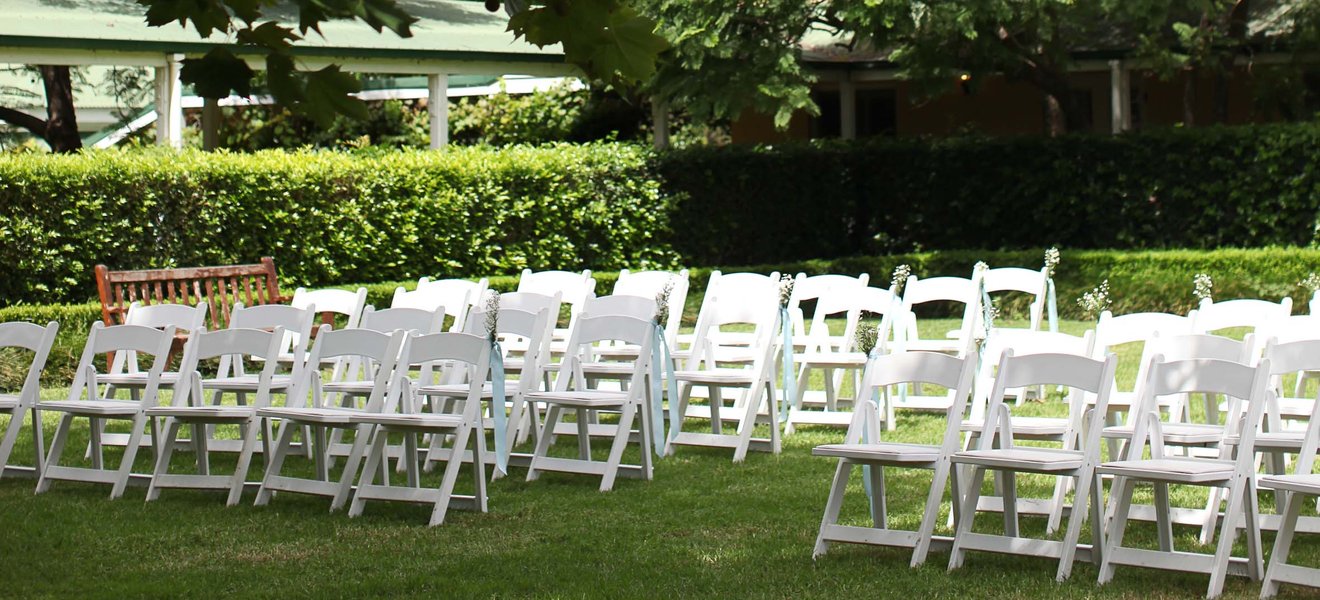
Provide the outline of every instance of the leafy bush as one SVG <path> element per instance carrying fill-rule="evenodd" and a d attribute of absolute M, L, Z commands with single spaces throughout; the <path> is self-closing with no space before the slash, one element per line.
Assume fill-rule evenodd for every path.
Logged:
<path fill-rule="evenodd" d="M 668 209 L 657 182 L 646 173 L 646 151 L 629 145 L 598 145 L 503 149 L 455 148 L 445 152 L 409 151 L 370 154 L 266 151 L 248 155 L 191 151 L 89 152 L 74 156 L 12 155 L 0 157 L 0 298 L 5 302 L 81 301 L 95 296 L 91 267 L 100 262 L 117 269 L 245 263 L 271 254 L 287 284 L 330 285 L 345 282 L 416 278 L 422 275 L 462 276 L 536 269 L 606 269 L 674 265 L 677 256 L 668 247 Z"/>
<path fill-rule="evenodd" d="M 861 142 L 751 147 L 692 148 L 656 156 L 655 165 L 666 192 L 674 197 L 673 244 L 686 261 L 697 264 L 777 263 L 808 258 L 970 248 L 1011 249 L 1056 244 L 1064 248 L 1198 248 L 1312 245 L 1316 240 L 1320 193 L 1320 125 L 1269 125 L 1259 126 L 1163 130 L 1114 136 L 907 138 L 884 138 Z"/>

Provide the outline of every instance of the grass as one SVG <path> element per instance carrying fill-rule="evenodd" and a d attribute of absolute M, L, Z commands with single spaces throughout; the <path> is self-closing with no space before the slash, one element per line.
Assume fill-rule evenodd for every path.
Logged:
<path fill-rule="evenodd" d="M 489 514 L 452 510 L 444 526 L 426 528 L 429 507 L 372 502 L 361 519 L 328 513 L 329 499 L 282 494 L 266 507 L 251 507 L 252 491 L 238 507 L 224 508 L 222 493 L 167 490 L 158 502 L 145 504 L 143 488 L 131 488 L 122 500 L 108 501 L 108 486 L 59 482 L 48 494 L 34 497 L 31 479 L 0 479 L 0 595 L 12 597 L 247 596 L 640 597 L 682 596 L 731 597 L 1041 597 L 1194 598 L 1204 595 L 1207 577 L 1122 567 L 1113 583 L 1097 588 L 1095 567 L 1079 563 L 1070 582 L 1054 583 L 1054 561 L 972 553 L 961 571 L 945 574 L 946 552 L 934 552 L 925 567 L 910 570 L 907 550 L 837 545 L 815 562 L 810 555 L 835 462 L 810 456 L 812 446 L 841 440 L 841 430 L 807 428 L 786 439 L 780 456 L 753 452 L 743 464 L 731 464 L 729 450 L 686 448 L 657 464 L 655 481 L 620 480 L 613 492 L 598 493 L 593 478 L 548 473 L 532 484 L 522 481 L 522 469 L 491 485 Z M 929 472 L 895 470 L 887 473 L 894 527 L 914 528 L 929 484 Z M 940 418 L 901 412 L 899 428 L 886 439 L 932 443 L 940 434 Z M 846 521 L 864 524 L 866 509 L 858 472 L 844 514 Z M 1293 552 L 1296 561 L 1320 565 L 1320 536 L 1301 536 Z M 1229 578 L 1226 597 L 1256 597 L 1260 586 L 1242 578 Z M 1129 543 L 1154 546 L 1154 526 L 1138 522 L 1128 535 Z M 1045 496 L 1049 482 L 1036 477 L 1021 479 L 1023 495 Z M 1058 414 L 1060 405 L 1046 401 L 1014 409 L 1035 414 Z M 1192 550 L 1196 531 L 1178 527 L 1177 547 Z M 1196 490 L 1178 490 L 1174 498 L 1190 507 L 1205 496 Z M 87 439 L 85 425 L 71 439 L 71 454 L 80 456 Z M 227 472 L 234 459 L 222 454 L 213 463 L 214 472 Z M 997 519 L 989 515 L 977 520 L 977 529 L 994 531 Z M 1042 520 L 1027 517 L 1023 531 L 1039 535 Z M 28 463 L 31 452 L 23 439 L 17 462 Z M 572 454 L 572 439 L 563 439 L 555 450 Z M 249 479 L 258 480 L 263 461 L 257 456 Z M 1308 595 L 1308 591 L 1285 586 L 1284 597 Z M 1121 377 L 1132 378 L 1136 366 L 1125 363 Z M 1083 323 L 1067 322 L 1064 331 L 1080 332 Z M 305 460 L 291 459 L 293 467 L 310 472 Z M 185 468 L 189 455 L 180 453 L 175 464 Z M 150 457 L 141 456 L 137 467 L 145 472 Z M 1262 495 L 1262 510 L 1269 510 L 1271 496 Z M 624 459 L 636 461 L 638 451 L 632 447 Z M 51 388 L 44 395 L 58 398 L 63 391 Z"/>

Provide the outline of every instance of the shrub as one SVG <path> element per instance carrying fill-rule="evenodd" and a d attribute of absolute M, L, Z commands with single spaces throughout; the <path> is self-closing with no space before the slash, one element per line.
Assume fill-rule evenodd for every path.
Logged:
<path fill-rule="evenodd" d="M 5 302 L 81 301 L 95 295 L 91 269 L 98 261 L 118 269 L 245 263 L 272 254 L 286 283 L 322 286 L 345 282 L 416 278 L 422 275 L 465 276 L 492 273 L 516 273 L 523 268 L 616 270 L 626 266 L 671 266 L 677 259 L 668 246 L 668 210 L 655 179 L 647 175 L 645 151 L 622 144 L 503 149 L 454 148 L 445 152 L 406 151 L 383 154 L 266 151 L 248 155 L 191 151 L 89 152 L 73 156 L 11 155 L 0 157 L 0 298 Z"/>

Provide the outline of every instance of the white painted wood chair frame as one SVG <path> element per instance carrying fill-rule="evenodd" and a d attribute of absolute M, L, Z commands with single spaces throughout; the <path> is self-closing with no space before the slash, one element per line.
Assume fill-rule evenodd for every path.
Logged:
<path fill-rule="evenodd" d="M 611 295 L 629 295 L 656 298 L 663 290 L 666 285 L 672 282 L 669 298 L 669 313 L 667 322 L 663 324 L 666 340 L 675 349 L 690 287 L 690 277 L 688 269 L 683 269 L 677 272 L 661 271 L 645 271 L 633 272 L 626 269 L 621 269 Z"/>
<path fill-rule="evenodd" d="M 268 446 L 270 438 L 262 434 L 256 411 L 270 405 L 273 381 L 284 339 L 284 328 L 277 327 L 271 332 L 256 329 L 230 328 L 213 332 L 193 331 L 180 369 L 186 378 L 169 406 L 153 406 L 145 409 L 154 431 L 163 431 L 164 444 L 157 453 L 154 470 L 146 497 L 148 502 L 158 499 L 162 488 L 216 489 L 228 491 L 226 506 L 235 506 L 240 500 L 246 484 L 246 476 L 259 439 Z M 252 403 L 225 405 L 219 403 L 219 394 L 214 394 L 210 403 L 205 402 L 203 378 L 198 366 L 200 361 L 218 359 L 241 363 L 245 356 L 258 357 L 263 361 Z M 240 433 L 240 446 L 234 472 L 228 475 L 211 475 L 209 461 L 210 429 L 222 424 L 238 426 Z M 189 474 L 171 474 L 168 468 L 182 427 L 190 427 L 197 473 Z"/>
<path fill-rule="evenodd" d="M 1085 356 L 1065 354 L 1036 354 L 1016 357 L 1010 348 L 1001 357 L 983 431 L 978 449 L 954 453 L 952 464 L 970 466 L 968 482 L 955 487 L 964 491 L 949 563 L 950 570 L 961 567 L 968 550 L 1057 558 L 1056 581 L 1068 579 L 1079 549 L 1088 550 L 1088 558 L 1095 562 L 1099 558 L 1094 548 L 1079 548 L 1081 526 L 1090 514 L 1094 539 L 1099 540 L 1103 512 L 1103 494 L 1094 470 L 1100 461 L 1100 430 L 1104 422 L 1088 411 L 1082 394 L 1096 394 L 1096 412 L 1105 411 L 1118 360 L 1111 354 L 1101 362 Z M 1004 400 L 1005 390 L 1034 385 L 1059 385 L 1070 389 L 1069 414 L 1071 440 L 1065 439 L 1063 448 L 1015 447 L 1010 407 Z M 1019 534 L 1015 473 L 1036 473 L 1071 479 L 1077 492 L 1063 539 L 1059 541 L 1025 538 Z M 1000 473 L 1004 529 L 1003 535 L 971 532 L 971 528 L 977 511 L 986 469 Z M 1055 502 L 1061 502 L 1060 486 L 1055 485 Z M 954 468 L 953 477 L 960 478 L 960 469 Z"/>
<path fill-rule="evenodd" d="M 1272 392 L 1268 391 L 1270 367 L 1266 359 L 1254 367 L 1228 361 L 1205 359 L 1165 362 L 1161 356 L 1155 356 L 1142 385 L 1140 412 L 1134 435 L 1122 460 L 1105 462 L 1097 470 L 1096 485 L 1102 476 L 1114 477 L 1107 513 L 1111 515 L 1104 534 L 1104 548 L 1098 582 L 1103 585 L 1113 578 L 1117 566 L 1124 565 L 1210 574 L 1207 598 L 1219 597 L 1228 574 L 1244 575 L 1259 581 L 1263 568 L 1255 480 L 1254 440 Z M 1235 398 L 1245 404 L 1243 418 L 1230 418 L 1223 436 L 1240 436 L 1236 459 L 1167 456 L 1155 397 L 1187 393 L 1213 393 Z M 1220 531 L 1214 555 L 1174 550 L 1168 488 L 1170 484 L 1227 487 L 1227 508 L 1219 521 Z M 1134 487 L 1138 481 L 1154 484 L 1159 550 L 1147 550 L 1121 546 L 1128 523 Z M 1245 529 L 1247 553 L 1245 560 L 1232 558 L 1231 552 L 1239 527 Z M 1142 458 L 1148 442 L 1152 458 Z"/>
<path fill-rule="evenodd" d="M 454 318 L 448 331 L 459 332 L 464 330 L 469 312 L 485 298 L 489 287 L 488 278 L 481 278 L 476 282 L 463 279 L 450 279 L 432 280 L 427 277 L 421 277 L 414 291 L 397 288 L 392 299 L 391 307 L 419 308 L 432 310 L 444 306 L 448 315 Z"/>
<path fill-rule="evenodd" d="M 863 389 L 873 392 L 901 383 L 918 382 L 949 388 L 954 399 L 948 416 L 941 446 L 885 442 L 881 441 L 877 407 L 870 398 L 862 400 L 855 409 L 844 443 L 819 446 L 813 449 L 813 455 L 838 459 L 827 502 L 813 553 L 813 559 L 825 554 L 831 542 L 855 543 L 913 548 L 910 566 L 921 566 L 932 546 L 948 548 L 952 538 L 934 536 L 934 530 L 949 479 L 949 458 L 959 445 L 958 425 L 965 410 L 976 368 L 974 358 L 955 358 L 942 353 L 913 352 L 881 356 L 872 359 L 866 373 Z M 890 529 L 888 520 L 884 467 L 928 469 L 934 473 L 919 529 L 915 531 Z M 866 466 L 864 477 L 870 477 L 872 527 L 840 525 L 838 519 L 853 466 Z M 955 487 L 951 497 L 956 512 L 960 495 Z"/>
<path fill-rule="evenodd" d="M 314 368 L 305 369 L 294 396 L 301 402 L 293 406 L 261 408 L 256 412 L 261 419 L 280 419 L 280 425 L 255 502 L 258 507 L 267 504 L 276 490 L 332 497 L 331 511 L 338 510 L 347 502 L 374 426 L 352 420 L 354 416 L 364 413 L 379 413 L 389 396 L 402 393 L 402 373 L 396 373 L 395 364 L 407 350 L 409 334 L 401 329 L 389 334 L 362 329 L 333 330 L 327 325 L 321 325 L 307 362 L 313 366 L 326 359 L 336 359 L 354 356 L 368 359 L 376 365 L 371 394 L 362 410 L 332 406 L 326 394 L 321 392 L 321 371 Z M 283 464 L 291 449 L 293 433 L 301 427 L 311 427 L 314 465 L 313 480 L 282 475 Z M 329 472 L 331 457 L 328 441 L 328 430 L 349 430 L 355 433 L 353 444 L 338 481 L 331 481 Z"/>
<path fill-rule="evenodd" d="M 105 326 L 97 321 L 91 327 L 67 400 L 39 402 L 37 408 L 62 414 L 36 489 L 37 493 L 47 492 L 55 480 L 77 481 L 111 484 L 110 499 L 120 498 L 130 481 L 134 460 L 141 445 L 147 423 L 145 410 L 157 403 L 161 379 L 175 335 L 175 329 L 170 326 L 160 329 L 136 325 Z M 121 354 L 129 351 L 152 356 L 152 364 L 146 374 L 145 386 L 137 400 L 100 399 L 97 392 L 100 382 L 92 360 L 98 355 L 109 353 Z M 91 468 L 60 466 L 59 460 L 63 454 L 73 423 L 76 418 L 89 418 L 89 430 L 92 434 Z M 110 470 L 105 468 L 101 442 L 95 432 L 100 430 L 102 420 L 129 421 L 131 429 L 118 469 Z"/>
<path fill-rule="evenodd" d="M 1289 317 L 1292 310 L 1292 298 L 1284 297 L 1280 302 L 1257 299 L 1237 299 L 1215 302 L 1210 299 L 1204 299 L 1199 303 L 1193 322 L 1194 333 L 1209 333 L 1232 327 L 1244 327 L 1252 329 L 1250 333 L 1257 334 L 1256 338 L 1257 345 L 1253 347 L 1253 357 L 1259 355 L 1266 338 L 1260 335 L 1269 322 Z"/>
<path fill-rule="evenodd" d="M 802 343 L 798 338 L 805 338 L 808 334 L 802 303 L 814 300 L 818 302 L 839 293 L 845 293 L 867 287 L 869 283 L 869 274 L 864 273 L 857 276 L 835 274 L 809 275 L 799 271 L 794 278 L 794 285 L 789 302 L 789 311 L 792 321 L 795 344 Z M 832 345 L 837 346 L 845 340 L 835 339 Z"/>
<path fill-rule="evenodd" d="M 59 322 L 51 321 L 44 327 L 33 323 L 15 322 L 0 323 L 0 348 L 12 348 L 32 352 L 22 387 L 17 394 L 0 394 L 0 413 L 9 413 L 10 419 L 0 438 L 0 479 L 5 475 L 20 475 L 36 477 L 41 473 L 45 457 L 44 434 L 40 412 L 38 406 L 42 373 L 59 329 Z M 31 417 L 34 461 L 33 466 L 10 465 L 9 461 L 25 419 Z"/>
<path fill-rule="evenodd" d="M 582 312 L 586 299 L 595 296 L 596 281 L 592 276 L 591 270 L 587 269 L 579 273 L 570 271 L 544 271 L 534 272 L 530 269 L 524 269 L 520 276 L 516 292 L 530 292 L 545 295 L 552 295 L 558 292 L 562 302 L 570 306 L 570 316 L 567 327 L 554 329 L 555 348 L 570 337 L 574 323 Z M 557 322 L 559 315 L 554 315 Z"/>
<path fill-rule="evenodd" d="M 777 271 L 766 275 L 754 273 L 737 273 L 723 274 L 719 271 L 713 271 L 709 278 L 695 324 L 693 333 L 677 335 L 677 342 L 670 346 L 678 370 L 689 370 L 698 368 L 693 358 L 707 339 L 732 346 L 738 345 L 747 346 L 756 337 L 752 334 L 737 332 L 709 332 L 707 324 L 713 312 L 735 310 L 749 298 L 759 299 L 778 296 L 780 275 Z M 742 352 L 743 356 L 724 356 L 732 362 L 750 362 L 754 358 Z M 698 339 L 704 332 L 706 337 Z"/>
<path fill-rule="evenodd" d="M 370 446 L 348 514 L 351 518 L 361 515 L 368 499 L 433 504 L 429 526 L 442 524 L 450 506 L 487 512 L 488 502 L 485 468 L 487 457 L 481 411 L 489 374 L 491 343 L 485 337 L 463 333 L 437 333 L 411 338 L 399 365 L 402 393 L 389 395 L 381 412 L 356 414 L 350 418 L 354 423 L 373 427 Z M 410 364 L 425 369 L 427 364 L 463 365 L 468 371 L 468 390 L 455 411 L 420 411 L 409 390 L 411 386 L 403 375 Z M 420 483 L 419 437 L 427 434 L 434 440 L 452 437 L 441 482 L 435 489 L 423 488 Z M 405 438 L 403 459 L 406 473 L 406 486 L 391 486 L 386 475 L 388 437 L 389 433 L 401 433 Z M 474 495 L 455 495 L 454 491 L 459 473 L 466 461 L 472 463 L 475 489 Z M 435 459 L 435 443 L 427 454 L 427 463 Z M 382 482 L 375 481 L 378 473 L 382 476 Z"/>
<path fill-rule="evenodd" d="M 976 313 L 980 304 L 979 284 L 974 280 L 957 277 L 937 277 L 922 279 L 910 275 L 904 287 L 901 307 L 894 321 L 894 349 L 899 352 L 919 350 L 945 352 L 961 357 L 975 350 L 975 333 L 973 329 L 979 318 Z M 950 332 L 949 337 L 922 339 L 919 334 L 915 306 L 940 301 L 959 303 L 963 306 L 961 325 L 956 333 Z M 946 412 L 952 399 L 944 395 L 925 395 L 914 389 L 907 389 L 888 397 L 892 408 L 886 408 L 887 414 L 895 409 Z"/>
<path fill-rule="evenodd" d="M 699 326 L 693 346 L 694 350 L 686 369 L 675 372 L 679 393 L 677 413 L 682 422 L 670 423 L 671 431 L 666 446 L 666 455 L 672 455 L 676 446 L 689 445 L 734 449 L 733 462 L 742 462 L 750 449 L 778 454 L 781 448 L 778 398 L 773 381 L 781 349 L 778 341 L 780 325 L 777 294 L 759 297 L 745 298 L 738 304 L 720 302 L 718 297 L 709 298 L 717 307 L 704 312 L 706 319 Z M 733 324 L 752 324 L 751 346 L 724 346 L 719 327 Z M 737 391 L 732 408 L 737 425 L 737 434 L 723 433 L 724 392 L 727 388 Z M 709 420 L 711 429 L 709 433 L 682 431 L 683 422 L 691 418 Z M 708 406 L 690 406 L 693 390 L 698 387 L 708 390 Z M 759 421 L 770 425 L 770 438 L 753 438 L 753 431 Z M 740 364 L 736 368 L 720 367 L 722 363 Z"/>
<path fill-rule="evenodd" d="M 588 389 L 582 367 L 583 361 L 590 358 L 590 348 L 594 343 L 614 341 L 646 347 L 652 342 L 654 325 L 650 320 L 618 315 L 596 315 L 584 312 L 576 323 L 556 379 L 555 390 L 550 392 L 533 392 L 526 395 L 529 402 L 544 403 L 547 407 L 545 429 L 557 432 L 557 426 L 567 410 L 576 412 L 578 451 L 577 458 L 550 457 L 548 453 L 553 436 L 546 434 L 538 439 L 526 479 L 533 482 L 544 471 L 597 475 L 601 476 L 600 491 L 610 491 L 618 476 L 652 479 L 651 402 L 660 400 L 651 398 L 650 371 L 651 352 L 642 352 L 633 362 L 631 375 L 625 380 L 624 391 Z M 619 411 L 619 419 L 606 461 L 596 461 L 591 459 L 588 410 Z M 640 465 L 621 464 L 622 454 L 632 438 L 640 445 Z"/>
<path fill-rule="evenodd" d="M 1048 325 L 1045 321 L 1045 309 L 1047 302 L 1047 288 L 1049 277 L 1047 270 L 1043 268 L 1038 271 L 1017 267 L 1002 267 L 988 269 L 980 275 L 984 280 L 986 293 L 992 295 L 1008 292 L 1028 294 L 1033 297 L 1028 310 L 1028 329 L 1033 331 L 1040 330 L 1044 324 L 1048 330 Z M 979 306 L 975 314 L 979 317 L 983 313 Z M 980 299 L 978 294 L 978 305 Z"/>

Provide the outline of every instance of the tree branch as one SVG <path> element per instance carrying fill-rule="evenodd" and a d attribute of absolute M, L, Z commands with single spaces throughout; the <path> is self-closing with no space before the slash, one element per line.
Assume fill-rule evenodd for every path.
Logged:
<path fill-rule="evenodd" d="M 0 106 L 0 120 L 4 121 L 10 124 L 27 130 L 39 138 L 45 139 L 46 133 L 47 122 L 39 118 L 15 109 Z"/>

